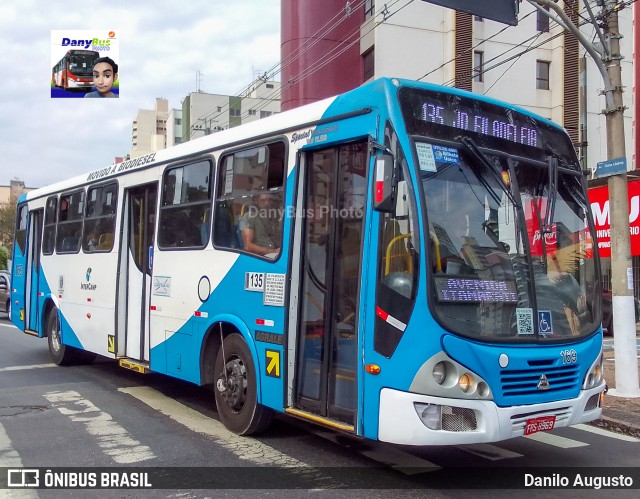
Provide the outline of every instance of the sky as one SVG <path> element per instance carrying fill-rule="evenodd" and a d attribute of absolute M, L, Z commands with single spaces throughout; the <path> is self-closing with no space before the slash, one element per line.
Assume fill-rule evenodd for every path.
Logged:
<path fill-rule="evenodd" d="M 27 187 L 40 187 L 113 164 L 115 156 L 125 156 L 131 149 L 131 126 L 139 109 L 154 109 L 156 97 L 168 98 L 170 108 L 181 108 L 181 102 L 188 93 L 196 91 L 196 72 L 200 71 L 200 90 L 211 93 L 237 95 L 253 80 L 255 74 L 271 69 L 280 60 L 280 0 L 111 0 L 107 2 L 71 2 L 64 0 L 0 0 L 0 106 L 0 185 L 8 185 L 13 178 L 23 180 Z M 51 99 L 51 30 L 115 30 L 118 34 L 120 99 Z"/>

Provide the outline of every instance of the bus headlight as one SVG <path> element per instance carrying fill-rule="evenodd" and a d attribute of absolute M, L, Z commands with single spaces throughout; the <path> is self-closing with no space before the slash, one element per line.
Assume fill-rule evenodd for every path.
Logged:
<path fill-rule="evenodd" d="M 433 430 L 442 430 L 442 406 L 434 404 L 427 404 L 414 402 L 414 406 L 418 414 L 424 425 Z"/>
<path fill-rule="evenodd" d="M 601 350 L 600 354 L 587 372 L 585 376 L 582 388 L 585 389 L 590 389 L 600 385 L 603 379 L 603 370 L 604 356 Z"/>
<path fill-rule="evenodd" d="M 463 392 L 466 393 L 470 390 L 473 384 L 473 378 L 470 374 L 466 373 L 462 375 L 461 375 L 458 381 L 458 385 Z"/>
<path fill-rule="evenodd" d="M 416 374 L 410 386 L 408 391 L 419 394 L 448 398 L 478 399 L 489 400 L 493 399 L 492 391 L 488 383 L 476 372 L 454 360 L 444 352 L 439 352 L 433 356 L 422 365 Z"/>
<path fill-rule="evenodd" d="M 434 379 L 439 385 L 443 384 L 446 378 L 447 371 L 445 362 L 440 361 L 434 367 L 432 372 Z"/>

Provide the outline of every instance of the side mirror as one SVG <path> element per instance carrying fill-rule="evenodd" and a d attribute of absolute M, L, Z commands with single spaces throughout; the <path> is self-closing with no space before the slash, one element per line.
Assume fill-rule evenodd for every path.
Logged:
<path fill-rule="evenodd" d="M 373 186 L 373 209 L 384 212 L 393 212 L 396 208 L 395 204 L 396 186 L 395 164 L 394 157 L 390 154 L 384 153 L 375 157 L 375 176 Z"/>

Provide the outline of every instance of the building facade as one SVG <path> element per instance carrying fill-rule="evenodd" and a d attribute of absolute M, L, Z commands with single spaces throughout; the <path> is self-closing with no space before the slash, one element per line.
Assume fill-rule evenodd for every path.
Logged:
<path fill-rule="evenodd" d="M 221 130 L 237 126 L 279 113 L 281 109 L 280 102 L 280 83 L 275 81 L 265 81 L 257 78 L 240 96 L 233 96 L 200 92 L 193 92 L 186 96 L 182 103 L 182 143 Z"/>
<path fill-rule="evenodd" d="M 164 149 L 167 145 L 167 122 L 169 113 L 168 108 L 168 100 L 161 98 L 156 98 L 155 108 L 151 110 L 140 109 L 132 125 L 132 147 L 130 157 L 133 158 L 143 156 L 152 152 Z"/>
<path fill-rule="evenodd" d="M 513 27 L 416 0 L 350 2 L 354 7 L 350 13 L 343 2 L 323 2 L 324 15 L 317 15 L 318 3 L 311 0 L 282 0 L 282 19 L 283 109 L 344 92 L 372 78 L 385 77 L 407 78 L 460 88 L 506 101 L 537 113 L 564 126 L 576 144 L 583 143 L 584 166 L 594 171 L 597 163 L 607 158 L 604 107 L 604 98 L 599 94 L 605 85 L 596 67 L 575 38 L 527 2 L 520 2 L 519 25 Z M 623 86 L 630 90 L 633 84 L 632 8 L 619 11 L 621 32 Z M 577 24 L 583 24 L 581 30 L 590 41 L 594 39 L 594 28 L 582 20 L 588 17 L 580 0 L 564 0 L 565 13 Z M 627 151 L 633 151 L 632 91 L 624 94 L 626 110 L 625 117 Z M 357 35 L 343 27 L 359 22 Z M 332 40 L 333 48 L 319 49 L 327 38 Z M 636 168 L 629 153 L 629 169 Z M 581 88 L 586 98 L 580 101 Z"/>
<path fill-rule="evenodd" d="M 134 158 L 231 127 L 256 120 L 280 112 L 280 83 L 275 81 L 267 81 L 257 78 L 241 95 L 235 96 L 208 93 L 199 91 L 188 94 L 183 100 L 180 108 L 170 108 L 167 99 L 157 98 L 154 110 L 139 110 L 132 126 L 132 149 L 129 157 Z"/>

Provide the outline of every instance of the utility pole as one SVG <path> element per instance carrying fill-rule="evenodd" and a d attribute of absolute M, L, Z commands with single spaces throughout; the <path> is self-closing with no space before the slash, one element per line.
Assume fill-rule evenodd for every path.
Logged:
<path fill-rule="evenodd" d="M 627 175 L 626 170 L 622 173 L 610 176 L 608 181 L 611 235 L 612 298 L 615 338 L 614 342 L 616 390 L 610 390 L 609 394 L 624 397 L 640 397 L 635 321 L 633 286 L 633 270 L 631 261 Z M 551 0 L 526 0 L 531 4 L 560 24 L 564 29 L 574 34 L 593 59 L 603 78 L 606 107 L 603 112 L 606 116 L 607 136 L 607 160 L 626 159 L 624 127 L 624 109 L 622 95 L 620 40 L 618 21 L 618 11 L 625 6 L 617 0 L 598 0 L 598 5 L 602 8 L 601 16 L 605 21 L 603 33 L 594 15 L 588 1 L 584 2 L 600 41 L 601 47 L 597 47 L 585 38 L 556 2 Z M 556 12 L 557 18 L 550 16 L 550 10 Z"/>

